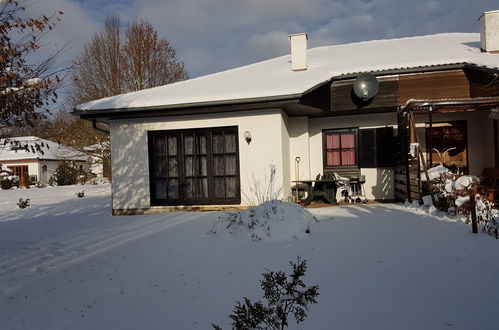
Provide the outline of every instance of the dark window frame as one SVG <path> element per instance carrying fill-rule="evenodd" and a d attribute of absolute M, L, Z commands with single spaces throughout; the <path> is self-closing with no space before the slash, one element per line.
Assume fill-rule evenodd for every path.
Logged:
<path fill-rule="evenodd" d="M 359 127 L 351 127 L 350 128 L 330 129 L 326 129 L 322 130 L 323 148 L 323 167 L 325 170 L 338 169 L 358 169 L 359 159 Z M 354 133 L 355 151 L 355 165 L 327 165 L 327 153 L 328 152 L 327 145 L 327 135 L 330 134 Z M 340 158 L 341 156 L 341 152 L 342 148 L 339 148 L 340 152 Z"/>
<path fill-rule="evenodd" d="M 213 127 L 189 129 L 157 130 L 147 132 L 148 142 L 149 174 L 150 200 L 151 206 L 197 205 L 241 204 L 240 174 L 239 135 L 237 126 L 225 126 L 223 127 Z M 171 157 L 177 157 L 178 194 L 178 198 L 174 199 L 162 198 L 156 198 L 156 189 L 155 185 L 156 175 L 155 157 L 162 157 L 154 154 L 154 139 L 160 136 L 176 136 L 176 155 Z M 186 154 L 190 157 L 206 157 L 206 176 L 200 175 L 188 176 L 188 179 L 198 179 L 202 177 L 206 177 L 208 194 L 206 198 L 186 198 L 186 191 L 184 191 L 186 182 L 186 176 L 184 173 L 184 160 L 186 156 L 184 148 L 184 137 L 188 135 L 194 136 L 194 141 L 198 135 L 206 135 L 206 153 L 202 155 L 200 154 Z M 227 156 L 235 156 L 236 165 L 234 174 L 227 174 L 224 169 L 225 175 L 214 175 L 213 160 L 213 134 L 233 134 L 235 137 L 235 151 L 218 153 L 215 155 L 224 157 L 224 163 Z M 224 178 L 226 185 L 229 177 L 235 180 L 235 197 L 227 197 L 227 191 L 225 191 L 225 197 L 220 198 L 215 197 L 214 177 Z M 165 155 L 167 161 L 170 156 Z"/>

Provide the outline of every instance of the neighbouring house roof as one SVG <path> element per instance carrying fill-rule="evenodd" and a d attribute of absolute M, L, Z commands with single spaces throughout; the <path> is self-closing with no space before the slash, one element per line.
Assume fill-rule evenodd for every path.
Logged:
<path fill-rule="evenodd" d="M 19 161 L 31 159 L 48 160 L 69 160 L 86 161 L 90 156 L 77 150 L 48 140 L 33 136 L 28 136 L 26 137 L 20 137 L 5 139 L 0 139 L 0 161 Z"/>
<path fill-rule="evenodd" d="M 435 67 L 454 65 L 468 65 L 497 70 L 499 66 L 499 54 L 483 53 L 480 48 L 480 35 L 476 33 L 447 33 L 433 35 L 383 40 L 370 41 L 313 48 L 308 50 L 308 70 L 296 72 L 291 71 L 290 55 L 285 56 L 205 76 L 158 87 L 96 100 L 75 107 L 75 114 L 96 114 L 111 110 L 122 112 L 145 109 L 161 108 L 166 109 L 191 106 L 208 106 L 228 104 L 235 100 L 251 102 L 263 100 L 298 97 L 336 77 L 363 72 L 402 71 L 407 69 Z"/>

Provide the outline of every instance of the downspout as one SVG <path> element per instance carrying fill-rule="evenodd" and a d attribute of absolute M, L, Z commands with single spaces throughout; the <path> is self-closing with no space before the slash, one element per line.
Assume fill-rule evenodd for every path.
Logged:
<path fill-rule="evenodd" d="M 96 119 L 93 119 L 92 122 L 92 128 L 97 131 L 103 133 L 107 135 L 110 135 L 110 131 L 108 130 L 103 129 L 98 127 L 97 124 L 97 123 Z"/>

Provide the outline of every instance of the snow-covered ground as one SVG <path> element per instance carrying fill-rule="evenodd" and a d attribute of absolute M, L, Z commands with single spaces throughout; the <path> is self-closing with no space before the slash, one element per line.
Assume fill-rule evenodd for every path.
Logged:
<path fill-rule="evenodd" d="M 222 235 L 207 234 L 226 213 L 220 212 L 191 213 L 181 212 L 142 216 L 110 217 L 110 185 L 85 186 L 85 198 L 77 198 L 75 194 L 84 188 L 77 186 L 22 190 L 0 191 L 0 329 L 209 329 L 212 322 L 230 329 L 229 315 L 236 301 L 246 296 L 253 300 L 262 298 L 259 281 L 265 269 L 290 271 L 288 262 L 299 255 L 308 260 L 309 269 L 304 279 L 307 285 L 319 285 L 319 304 L 311 306 L 307 320 L 294 329 L 499 329 L 499 241 L 485 234 L 473 235 L 467 224 L 427 215 L 419 209 L 397 205 L 361 205 L 308 210 L 319 220 L 308 235 L 283 239 L 254 241 Z M 16 209 L 18 197 L 31 199 L 32 207 L 25 209 Z"/>

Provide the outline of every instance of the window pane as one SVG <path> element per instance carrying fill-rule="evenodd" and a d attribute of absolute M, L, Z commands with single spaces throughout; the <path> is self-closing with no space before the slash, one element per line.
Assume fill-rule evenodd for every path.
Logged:
<path fill-rule="evenodd" d="M 163 136 L 158 136 L 154 138 L 154 147 L 155 155 L 158 156 L 162 156 L 166 155 L 166 144 L 165 137 Z"/>
<path fill-rule="evenodd" d="M 208 198 L 208 179 L 206 178 L 201 178 L 199 181 L 200 186 L 199 193 L 199 197 L 202 198 Z"/>
<path fill-rule="evenodd" d="M 237 171 L 237 160 L 235 155 L 226 155 L 225 158 L 225 175 L 236 175 Z"/>
<path fill-rule="evenodd" d="M 191 156 L 185 156 L 184 159 L 184 175 L 187 176 L 194 176 L 193 161 L 193 157 Z"/>
<path fill-rule="evenodd" d="M 340 160 L 340 151 L 328 151 L 327 154 L 327 166 L 336 166 L 341 165 Z"/>
<path fill-rule="evenodd" d="M 213 156 L 213 174 L 216 175 L 223 175 L 225 174 L 224 161 L 224 156 Z"/>
<path fill-rule="evenodd" d="M 224 151 L 223 147 L 224 147 L 223 135 L 214 133 L 213 136 L 212 141 L 213 139 L 213 143 L 212 150 L 213 148 L 213 153 L 223 153 Z"/>
<path fill-rule="evenodd" d="M 168 199 L 178 199 L 179 195 L 179 187 L 178 180 L 176 179 L 172 179 L 168 180 Z"/>
<path fill-rule="evenodd" d="M 225 178 L 223 177 L 215 177 L 214 179 L 213 177 L 214 188 L 214 192 L 215 198 L 224 198 L 225 196 Z"/>
<path fill-rule="evenodd" d="M 171 135 L 167 137 L 168 145 L 168 155 L 177 155 L 177 137 L 173 135 Z"/>
<path fill-rule="evenodd" d="M 354 133 L 342 133 L 341 136 L 341 148 L 355 148 L 355 137 Z"/>
<path fill-rule="evenodd" d="M 168 161 L 168 176 L 171 177 L 177 177 L 178 175 L 178 162 L 177 157 L 170 157 Z"/>
<path fill-rule="evenodd" d="M 166 177 L 167 175 L 167 161 L 166 157 L 156 157 L 155 160 L 155 176 L 158 177 Z"/>
<path fill-rule="evenodd" d="M 327 143 L 327 149 L 336 149 L 340 148 L 340 135 L 336 133 L 331 133 L 333 134 L 328 134 L 326 135 Z"/>
<path fill-rule="evenodd" d="M 164 179 L 156 179 L 155 182 L 155 189 L 156 191 L 155 198 L 160 199 L 166 199 L 167 195 L 167 187 L 166 182 L 168 182 Z"/>
<path fill-rule="evenodd" d="M 193 135 L 184 134 L 183 139 L 184 137 L 184 154 L 189 155 L 193 154 L 193 150 L 194 150 L 193 146 L 194 142 L 194 138 Z"/>
<path fill-rule="evenodd" d="M 234 177 L 227 177 L 226 180 L 226 197 L 236 197 L 237 189 L 236 182 L 236 178 Z"/>
<path fill-rule="evenodd" d="M 204 134 L 200 134 L 202 135 L 197 135 L 197 153 L 200 154 L 205 154 L 207 153 L 206 146 L 206 135 Z"/>
<path fill-rule="evenodd" d="M 354 165 L 356 164 L 355 157 L 355 150 L 343 150 L 342 149 L 341 154 L 342 165 Z"/>
<path fill-rule="evenodd" d="M 198 158 L 199 166 L 199 175 L 203 176 L 207 176 L 208 175 L 207 170 L 207 161 L 206 156 L 202 156 Z"/>
<path fill-rule="evenodd" d="M 194 196 L 194 184 L 193 186 L 194 179 L 190 178 L 186 178 L 184 184 L 184 188 L 185 198 L 190 199 L 192 199 Z"/>
<path fill-rule="evenodd" d="M 234 133 L 226 133 L 225 136 L 225 152 L 228 153 L 235 153 L 236 151 L 236 137 Z"/>

